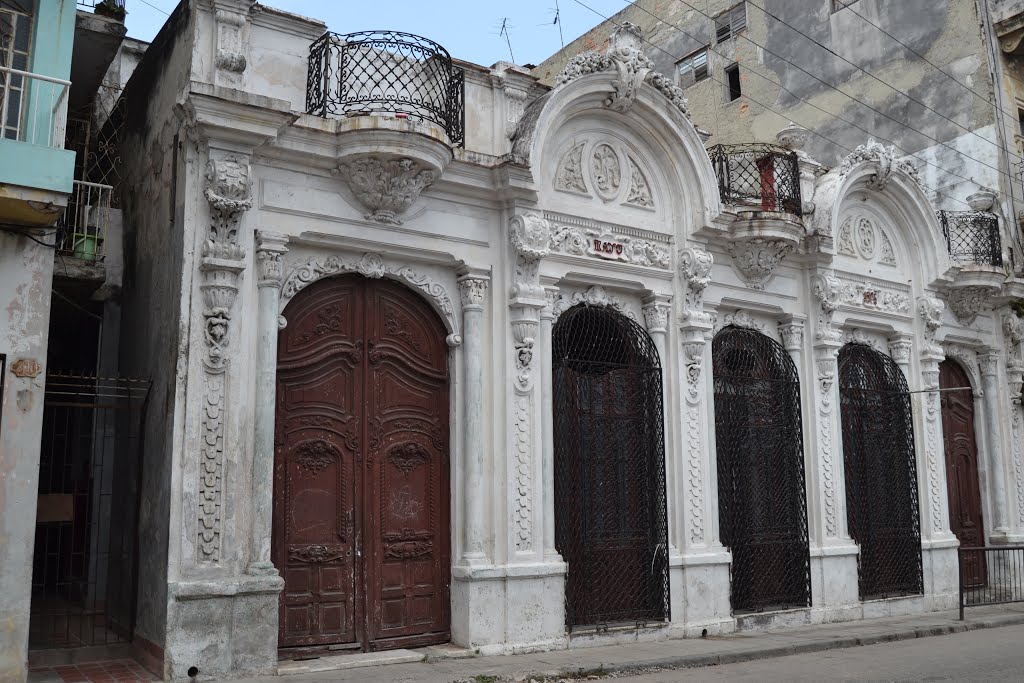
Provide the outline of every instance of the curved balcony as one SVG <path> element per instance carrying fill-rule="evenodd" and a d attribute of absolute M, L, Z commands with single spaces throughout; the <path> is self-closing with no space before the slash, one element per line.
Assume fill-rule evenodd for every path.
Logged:
<path fill-rule="evenodd" d="M 960 264 L 1002 267 L 1001 241 L 997 215 L 984 211 L 938 211 L 937 213 L 947 245 L 948 252 L 954 262 Z"/>
<path fill-rule="evenodd" d="M 431 122 L 444 130 L 452 146 L 461 146 L 464 142 L 464 71 L 453 64 L 449 53 L 437 43 L 415 35 L 390 31 L 365 31 L 343 35 L 327 32 L 311 45 L 307 85 L 307 113 L 324 117 L 348 117 L 366 115 L 389 115 L 397 118 Z"/>
<path fill-rule="evenodd" d="M 712 145 L 707 151 L 718 179 L 722 204 L 731 205 L 742 211 L 780 212 L 801 216 L 800 172 L 796 153 L 780 146 L 765 144 Z"/>

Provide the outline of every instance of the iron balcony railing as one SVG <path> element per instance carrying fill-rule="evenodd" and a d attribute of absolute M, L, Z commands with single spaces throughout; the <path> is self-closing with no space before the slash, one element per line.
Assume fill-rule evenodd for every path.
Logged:
<path fill-rule="evenodd" d="M 997 215 L 983 211 L 937 211 L 947 245 L 948 253 L 956 263 L 970 263 L 982 265 L 1002 266 L 1001 242 Z"/>
<path fill-rule="evenodd" d="M 87 261 L 102 261 L 105 255 L 104 241 L 110 224 L 112 186 L 84 181 L 74 180 L 72 194 L 69 198 L 67 207 L 62 217 L 58 222 L 58 253 Z"/>
<path fill-rule="evenodd" d="M 959 567 L 959 600 L 960 620 L 964 619 L 965 607 L 1016 603 L 1024 601 L 1024 545 L 989 547 L 962 547 L 958 549 Z"/>
<path fill-rule="evenodd" d="M 778 146 L 766 144 L 738 144 L 734 145 L 714 145 L 707 150 L 717 177 L 722 201 L 727 205 L 752 206 L 757 210 L 802 215 L 800 188 L 800 172 L 796 153 Z"/>
<path fill-rule="evenodd" d="M 327 32 L 311 45 L 307 86 L 307 112 L 321 117 L 387 114 L 430 121 L 442 127 L 453 145 L 460 146 L 464 143 L 464 71 L 453 65 L 450 55 L 441 45 L 416 35 L 389 31 L 367 31 L 343 35 Z"/>
<path fill-rule="evenodd" d="M 0 65 L 0 137 L 42 146 L 64 148 L 70 81 L 33 73 Z"/>

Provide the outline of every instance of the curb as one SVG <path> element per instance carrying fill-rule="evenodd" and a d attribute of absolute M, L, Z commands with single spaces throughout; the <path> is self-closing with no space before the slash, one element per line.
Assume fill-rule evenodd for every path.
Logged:
<path fill-rule="evenodd" d="M 607 673 L 626 673 L 650 668 L 669 669 L 682 669 L 708 667 L 831 650 L 841 649 L 959 633 L 976 630 L 1024 624 L 1024 614 L 1019 614 L 960 623 L 911 628 L 863 637 L 836 637 L 793 644 L 732 651 L 715 654 L 683 655 L 648 659 L 616 664 L 601 664 L 600 670 Z M 580 675 L 584 671 L 579 668 L 562 668 L 555 670 L 519 672 L 514 675 L 515 679 L 535 677 L 571 677 Z"/>

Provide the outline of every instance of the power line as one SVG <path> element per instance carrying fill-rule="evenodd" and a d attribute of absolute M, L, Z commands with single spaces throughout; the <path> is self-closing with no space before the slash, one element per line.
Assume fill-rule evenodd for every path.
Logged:
<path fill-rule="evenodd" d="M 812 129 L 808 129 L 809 132 L 817 137 L 822 139 L 840 149 L 848 153 L 853 153 L 852 149 L 823 134 Z M 792 117 L 777 111 L 770 106 L 746 94 L 742 96 L 750 101 L 777 115 L 784 120 L 792 120 Z M 953 197 L 938 190 L 922 183 L 922 188 L 930 191 L 936 196 L 940 196 L 962 205 L 968 206 L 964 200 Z M 618 27 L 621 25 L 609 17 L 591 7 L 580 0 L 572 0 L 581 6 L 607 21 Z M 664 49 L 645 38 L 641 37 L 641 40 L 649 45 L 653 48 L 661 52 L 674 59 L 675 56 Z M 846 121 L 845 120 L 810 103 L 807 103 L 823 112 L 827 115 L 842 121 Z M 709 79 L 725 87 L 726 84 L 711 74 L 709 69 Z M 683 32 L 683 31 L 669 22 L 663 22 Z M 864 132 L 871 134 L 858 126 L 854 126 Z M 797 99 L 803 100 L 794 94 Z M 712 52 L 719 53 L 712 50 Z M 656 17 L 656 15 L 651 15 Z"/>
<path fill-rule="evenodd" d="M 781 60 L 833 90 L 908 130 L 980 165 L 984 166 L 1014 181 L 1012 175 L 991 164 L 975 158 L 952 146 L 910 126 L 846 92 L 838 87 L 811 73 L 799 65 L 772 51 L 742 33 L 736 35 L 763 51 Z M 873 137 L 898 147 L 894 140 L 885 138 L 862 127 L 852 121 L 824 109 L 801 97 L 778 82 L 771 79 L 755 70 L 748 71 L 776 86 L 804 103 Z M 680 27 L 659 17 L 632 0 L 627 0 L 635 7 L 661 22 L 671 26 L 698 43 L 703 42 Z M 961 176 L 924 158 L 912 151 L 906 154 L 949 175 L 957 177 L 968 182 L 975 183 L 974 179 Z M 678 0 L 683 4 L 708 19 L 715 19 L 684 0 Z M 708 46 L 708 50 L 722 57 L 721 53 Z"/>
<path fill-rule="evenodd" d="M 170 16 L 170 13 L 151 3 L 146 0 L 139 0 L 144 4 L 162 13 L 167 16 Z"/>

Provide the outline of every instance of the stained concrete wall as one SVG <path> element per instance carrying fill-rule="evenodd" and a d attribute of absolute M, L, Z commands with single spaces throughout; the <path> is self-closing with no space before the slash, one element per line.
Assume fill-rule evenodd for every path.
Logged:
<path fill-rule="evenodd" d="M 40 448 L 45 382 L 45 372 L 53 260 L 53 250 L 17 233 L 0 231 L 0 353 L 6 356 L 0 403 L 0 681 L 22 681 L 26 678 L 33 547 L 34 543 Z M 11 367 L 22 361 L 38 363 L 38 375 L 17 378 Z"/>
<path fill-rule="evenodd" d="M 152 380 L 143 432 L 142 464 L 136 640 L 151 664 L 159 668 L 165 641 L 167 605 L 167 563 L 175 423 L 182 418 L 176 410 L 183 387 L 177 380 L 179 360 L 188 352 L 178 344 L 188 338 L 179 332 L 188 302 L 181 301 L 181 284 L 184 262 L 181 209 L 175 179 L 181 172 L 183 155 L 177 153 L 187 142 L 175 109 L 175 98 L 188 81 L 192 34 L 189 3 L 180 3 L 154 41 L 153 46 L 135 70 L 122 95 L 126 98 L 123 146 L 124 176 L 133 180 L 122 193 L 124 212 L 124 262 L 120 354 L 120 373 Z"/>
<path fill-rule="evenodd" d="M 936 194 L 939 208 L 967 209 L 957 203 L 991 177 L 1000 178 L 1000 148 L 990 134 L 973 132 L 994 124 L 988 61 L 974 0 L 861 0 L 833 14 L 830 0 L 764 0 L 747 6 L 747 27 L 738 36 L 710 48 L 709 63 L 711 77 L 685 89 L 694 123 L 712 133 L 708 144 L 774 141 L 775 133 L 792 121 L 813 131 L 805 150 L 814 158 L 831 167 L 870 137 L 910 154 L 921 153 L 922 160 L 912 161 L 942 194 L 952 194 L 953 200 Z M 677 61 L 704 45 L 715 43 L 712 17 L 734 5 L 736 0 L 710 0 L 692 6 L 672 0 L 640 0 L 579 38 L 534 69 L 533 74 L 549 85 L 572 57 L 585 49 L 604 50 L 613 25 L 627 20 L 640 26 L 649 44 L 644 46 L 660 71 L 675 75 Z M 726 93 L 724 68 L 739 62 L 743 97 L 729 103 Z"/>

